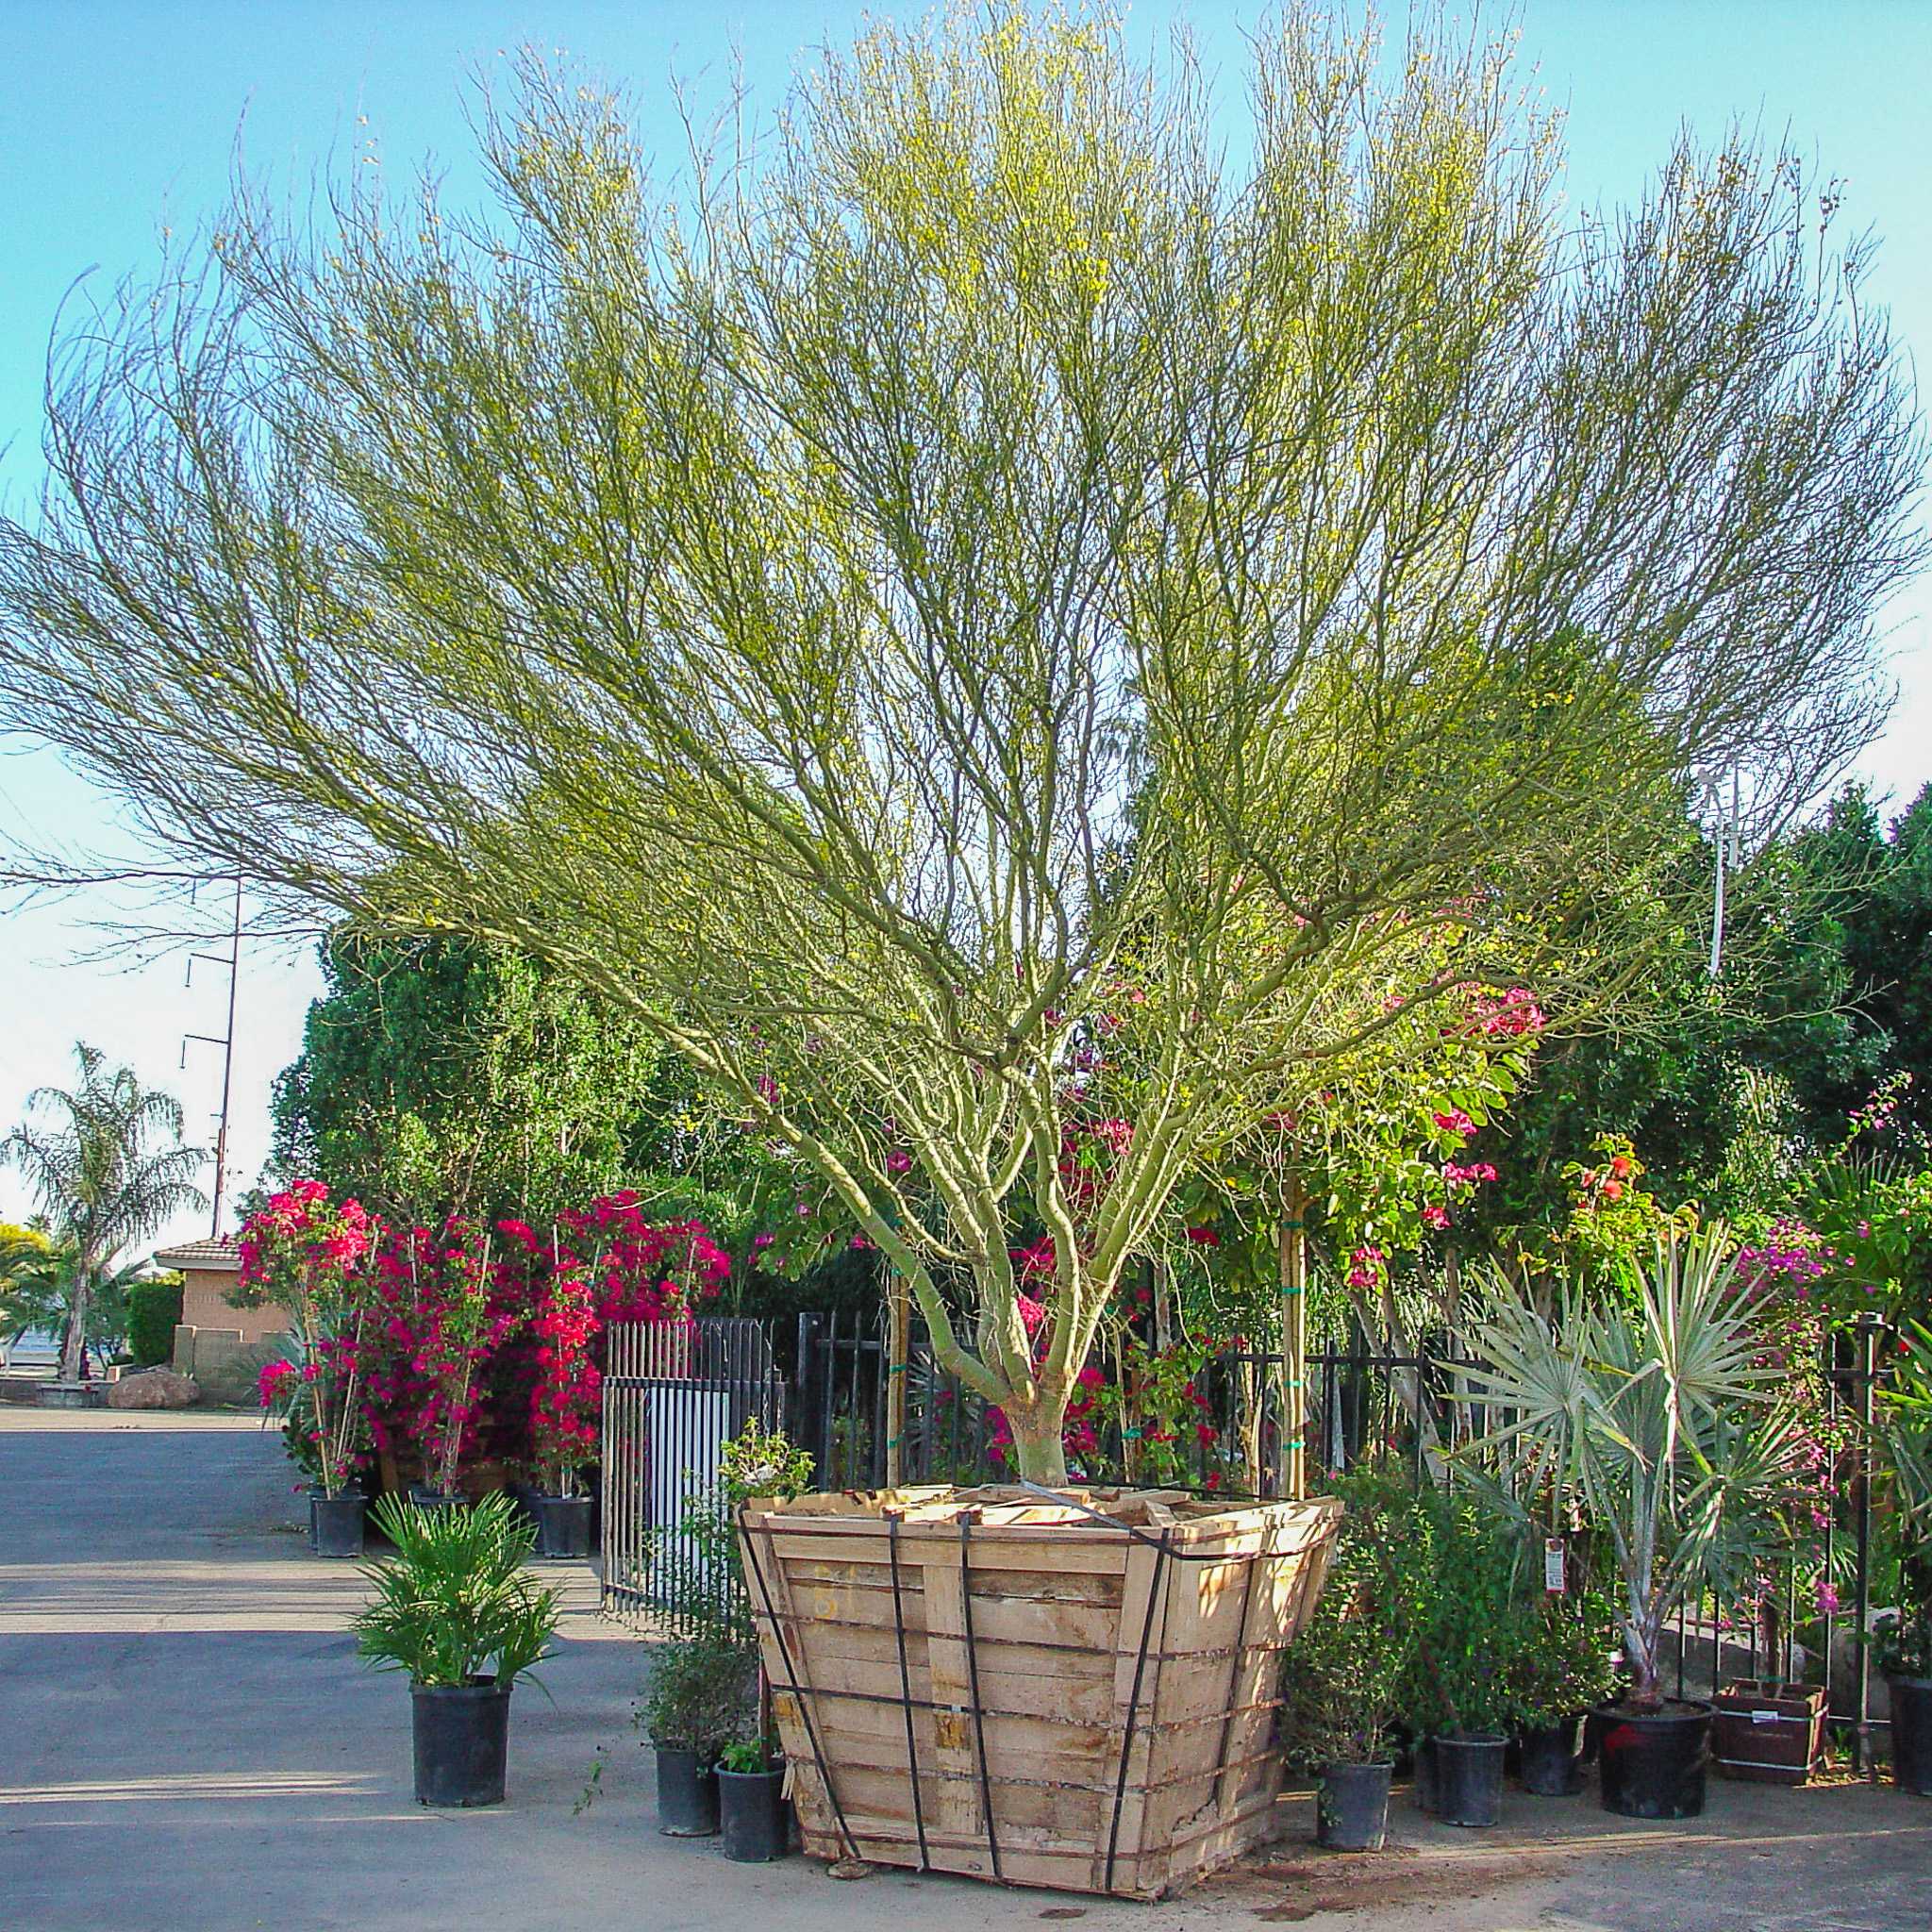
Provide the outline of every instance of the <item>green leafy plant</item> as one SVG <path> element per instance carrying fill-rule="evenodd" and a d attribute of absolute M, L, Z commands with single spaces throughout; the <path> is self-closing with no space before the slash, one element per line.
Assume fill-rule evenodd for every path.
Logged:
<path fill-rule="evenodd" d="M 1376 1466 L 1334 1485 L 1349 1507 L 1339 1531 L 1324 1591 L 1312 1618 L 1286 1657 L 1283 1674 L 1283 1735 L 1291 1762 L 1317 1773 L 1330 1765 L 1381 1762 L 1388 1756 L 1390 1727 L 1405 1713 L 1405 1698 L 1415 1676 L 1419 1582 L 1406 1562 L 1391 1564 L 1388 1551 L 1398 1542 L 1388 1518 L 1406 1523 L 1415 1515 L 1418 1502 L 1399 1473 Z"/>
<path fill-rule="evenodd" d="M 743 1643 L 708 1636 L 672 1641 L 658 1648 L 655 1656 L 648 1686 L 640 1704 L 638 1721 L 656 1746 L 690 1750 L 706 1761 L 715 1761 L 728 1741 L 756 1727 L 758 1701 L 757 1657 Z"/>
<path fill-rule="evenodd" d="M 767 1773 L 773 1769 L 771 1746 L 762 1736 L 755 1735 L 735 1740 L 724 1746 L 719 1755 L 718 1768 L 725 1772 L 747 1774 Z"/>
<path fill-rule="evenodd" d="M 136 1363 L 145 1368 L 166 1363 L 172 1357 L 175 1329 L 181 1318 L 183 1303 L 183 1277 L 175 1272 L 154 1278 L 137 1278 L 129 1282 L 125 1293 L 125 1326 L 127 1344 Z"/>
<path fill-rule="evenodd" d="M 1591 1591 L 1580 1598 L 1525 1599 L 1518 1605 L 1507 1650 L 1505 1676 L 1513 1722 L 1526 1728 L 1547 1728 L 1608 1701 L 1618 1690 L 1613 1660 L 1613 1614 L 1607 1599 Z"/>
<path fill-rule="evenodd" d="M 405 1671 L 417 1686 L 460 1686 L 491 1680 L 508 1688 L 548 1657 L 562 1607 L 558 1590 L 539 1583 L 524 1567 L 534 1544 L 534 1527 L 520 1519 L 507 1496 L 496 1492 L 471 1508 L 424 1509 L 388 1496 L 375 1506 L 373 1519 L 396 1548 L 393 1560 L 362 1566 L 375 1595 L 353 1622 L 359 1655 L 375 1669 Z"/>

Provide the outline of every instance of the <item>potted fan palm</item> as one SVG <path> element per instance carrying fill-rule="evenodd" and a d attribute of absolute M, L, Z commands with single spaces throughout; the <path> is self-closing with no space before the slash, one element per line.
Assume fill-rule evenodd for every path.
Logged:
<path fill-rule="evenodd" d="M 1772 1503 L 1790 1476 L 1797 1434 L 1777 1403 L 1768 1354 L 1751 1318 L 1751 1284 L 1738 1275 L 1728 1231 L 1717 1225 L 1658 1241 L 1650 1266 L 1616 1261 L 1614 1291 L 1591 1295 L 1565 1282 L 1545 1306 L 1496 1270 L 1472 1341 L 1482 1367 L 1468 1370 L 1465 1398 L 1507 1418 L 1473 1447 L 1530 1455 L 1561 1494 L 1574 1494 L 1611 1544 L 1621 1587 L 1616 1617 L 1629 1681 L 1624 1697 L 1601 1710 L 1602 1797 L 1606 1808 L 1630 1817 L 1682 1818 L 1702 1812 L 1712 1713 L 1709 1704 L 1664 1696 L 1659 1650 L 1667 1618 L 1708 1584 L 1734 1597 L 1742 1575 L 1768 1555 Z"/>
<path fill-rule="evenodd" d="M 407 1672 L 411 1683 L 414 1784 L 416 1799 L 423 1805 L 472 1807 L 501 1803 L 505 1797 L 509 1698 L 515 1683 L 548 1656 L 561 1611 L 559 1593 L 537 1582 L 524 1567 L 532 1551 L 533 1532 L 500 1491 L 469 1509 L 427 1509 L 386 1496 L 374 1508 L 375 1522 L 395 1547 L 393 1561 L 363 1567 L 375 1596 L 353 1622 L 362 1657 L 375 1668 Z"/>

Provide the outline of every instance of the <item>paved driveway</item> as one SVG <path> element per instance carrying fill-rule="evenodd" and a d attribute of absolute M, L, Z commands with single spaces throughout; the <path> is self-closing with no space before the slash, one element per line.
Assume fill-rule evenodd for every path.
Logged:
<path fill-rule="evenodd" d="M 410 1800 L 406 1689 L 358 1668 L 343 1628 L 360 1595 L 353 1569 L 308 1557 L 278 1445 L 242 1418 L 60 1415 L 0 1407 L 0 1932 L 954 1932 L 1075 1918 L 1086 1932 L 1216 1932 L 1284 1922 L 1364 1932 L 1920 1932 L 1932 1924 L 1932 1803 L 1863 1789 L 1788 1792 L 1718 1786 L 1709 1817 L 1691 1827 L 1632 1827 L 1608 1820 L 1587 1800 L 1512 1801 L 1508 1829 L 1477 1837 L 1430 1825 L 1398 1803 L 1399 1851 L 1376 1860 L 1327 1858 L 1304 1848 L 1285 1849 L 1274 1865 L 1168 1905 L 1141 1908 L 889 1873 L 843 1884 L 797 1858 L 774 1867 L 731 1866 L 708 1844 L 658 1837 L 647 1764 L 627 1721 L 644 1653 L 594 1615 L 588 1571 L 575 1570 L 562 1653 L 544 1673 L 551 1693 L 517 1692 L 507 1807 L 475 1813 L 425 1813 Z M 597 1762 L 604 1762 L 596 1801 L 573 1814 Z"/>

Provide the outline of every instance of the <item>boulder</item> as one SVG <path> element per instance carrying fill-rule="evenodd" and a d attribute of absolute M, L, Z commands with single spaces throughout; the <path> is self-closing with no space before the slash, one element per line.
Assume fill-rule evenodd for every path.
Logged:
<path fill-rule="evenodd" d="M 167 1369 L 157 1369 L 119 1379 L 107 1388 L 107 1407 L 117 1409 L 168 1409 L 191 1407 L 201 1399 L 201 1391 L 194 1379 Z"/>

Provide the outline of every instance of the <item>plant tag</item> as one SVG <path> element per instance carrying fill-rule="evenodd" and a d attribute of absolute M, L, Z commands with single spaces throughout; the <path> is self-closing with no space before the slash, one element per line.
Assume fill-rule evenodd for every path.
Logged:
<path fill-rule="evenodd" d="M 1544 1586 L 1547 1593 L 1561 1594 L 1565 1589 L 1565 1546 L 1562 1538 L 1553 1537 L 1545 1540 L 1545 1575 Z"/>

